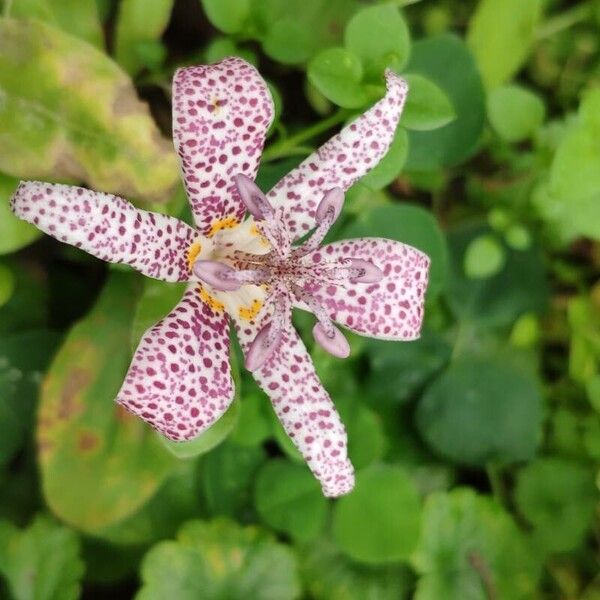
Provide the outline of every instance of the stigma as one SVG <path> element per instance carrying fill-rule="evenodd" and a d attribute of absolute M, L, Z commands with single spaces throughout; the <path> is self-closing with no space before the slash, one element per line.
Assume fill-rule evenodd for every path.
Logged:
<path fill-rule="evenodd" d="M 248 348 L 245 359 L 245 367 L 253 371 L 264 365 L 278 348 L 284 333 L 291 325 L 292 306 L 296 305 L 309 310 L 317 318 L 312 332 L 316 343 L 336 357 L 345 358 L 350 355 L 350 346 L 345 336 L 333 322 L 326 308 L 314 299 L 310 292 L 311 286 L 322 285 L 347 288 L 379 282 L 383 276 L 381 269 L 370 261 L 354 258 L 341 258 L 334 262 L 320 261 L 316 263 L 302 259 L 320 248 L 327 234 L 340 215 L 344 201 L 344 191 L 335 187 L 324 194 L 315 212 L 316 226 L 308 238 L 299 245 L 294 245 L 283 218 L 282 208 L 273 207 L 265 195 L 251 179 L 241 174 L 234 177 L 239 194 L 247 209 L 254 219 L 259 233 L 268 241 L 270 249 L 267 253 L 258 255 L 237 251 L 234 260 L 196 260 L 193 265 L 193 274 L 219 292 L 234 292 L 246 284 L 263 285 L 268 292 L 261 311 L 268 311 L 269 317 Z"/>

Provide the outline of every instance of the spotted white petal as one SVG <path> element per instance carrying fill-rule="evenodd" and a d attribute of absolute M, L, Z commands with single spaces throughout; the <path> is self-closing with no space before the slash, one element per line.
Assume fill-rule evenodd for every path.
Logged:
<path fill-rule="evenodd" d="M 122 198 L 78 187 L 40 182 L 21 182 L 11 201 L 11 208 L 16 215 L 60 241 L 82 249 L 102 260 L 110 262 L 127 264 L 150 277 L 172 282 L 190 280 L 188 257 L 190 251 L 197 253 L 200 249 L 197 232 L 182 221 L 168 216 L 138 209 Z"/>

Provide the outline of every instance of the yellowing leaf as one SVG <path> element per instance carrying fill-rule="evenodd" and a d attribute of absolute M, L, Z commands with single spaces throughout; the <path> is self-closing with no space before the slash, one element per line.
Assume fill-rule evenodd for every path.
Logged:
<path fill-rule="evenodd" d="M 20 178 L 81 181 L 98 190 L 146 199 L 161 200 L 169 196 L 178 176 L 177 161 L 171 144 L 162 138 L 145 105 L 137 97 L 130 79 L 111 60 L 88 44 L 41 22 L 3 19 L 0 25 L 0 170 Z"/>

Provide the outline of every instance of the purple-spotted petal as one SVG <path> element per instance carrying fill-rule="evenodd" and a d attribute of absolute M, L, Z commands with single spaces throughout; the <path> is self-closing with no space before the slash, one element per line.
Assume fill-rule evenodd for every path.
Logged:
<path fill-rule="evenodd" d="M 333 188 L 340 188 L 345 191 L 374 167 L 386 153 L 392 141 L 404 104 L 408 90 L 406 82 L 391 71 L 386 71 L 387 95 L 370 109 L 332 138 L 285 177 L 269 192 L 268 196 L 274 206 L 282 205 L 286 207 L 286 221 L 291 234 L 295 238 L 301 237 L 315 226 L 315 212 L 324 193 Z"/>
<path fill-rule="evenodd" d="M 229 329 L 227 316 L 222 312 L 215 312 L 200 299 L 197 286 L 190 286 L 179 303 L 171 313 L 144 334 L 136 352 L 124 383 L 117 397 L 117 401 L 171 440 L 180 441 L 194 438 L 211 425 L 224 413 L 233 399 L 234 391 L 229 362 Z"/>
<path fill-rule="evenodd" d="M 127 264 L 148 276 L 166 281 L 188 281 L 190 275 L 187 258 L 189 249 L 194 245 L 198 236 L 197 232 L 182 221 L 160 214 L 141 210 L 119 197 L 78 187 L 38 182 L 21 182 L 11 201 L 11 208 L 15 214 L 58 240 L 80 248 L 101 259 L 110 262 Z"/>
<path fill-rule="evenodd" d="M 264 391 L 269 395 L 275 411 L 285 430 L 302 455 L 321 484 L 324 494 L 329 497 L 335 497 L 348 493 L 354 487 L 354 469 L 347 456 L 347 438 L 345 429 L 329 395 L 319 380 L 308 352 L 294 329 L 283 333 L 276 349 L 263 365 L 253 372 L 253 376 Z M 238 335 L 245 353 L 262 324 L 237 319 Z"/>
<path fill-rule="evenodd" d="M 347 283 L 342 286 L 312 284 L 306 289 L 318 303 L 325 307 L 332 320 L 360 334 L 382 339 L 401 340 L 411 340 L 419 337 L 423 317 L 424 299 L 428 281 L 429 258 L 420 251 L 408 245 L 395 241 L 379 238 L 363 238 L 332 243 L 323 247 L 304 258 L 309 264 L 328 262 L 343 264 L 343 259 L 357 259 L 369 261 L 381 270 L 383 277 L 375 283 Z"/>
<path fill-rule="evenodd" d="M 267 131 L 273 119 L 273 103 L 267 86 L 254 67 L 239 58 L 227 58 L 216 64 L 178 69 L 173 80 L 173 134 L 175 146 L 180 158 L 185 185 L 198 228 L 205 234 L 210 234 L 221 219 L 229 218 L 241 221 L 245 210 L 233 178 L 242 173 L 253 180 L 256 175 Z"/>

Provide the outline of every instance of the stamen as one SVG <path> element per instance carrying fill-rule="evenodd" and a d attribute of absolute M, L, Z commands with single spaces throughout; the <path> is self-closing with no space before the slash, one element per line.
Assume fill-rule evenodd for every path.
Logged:
<path fill-rule="evenodd" d="M 326 193 L 317 208 L 315 215 L 317 226 L 312 235 L 295 251 L 295 255 L 302 256 L 317 249 L 320 245 L 341 212 L 344 200 L 344 192 L 339 188 L 333 188 Z"/>
<path fill-rule="evenodd" d="M 273 209 L 265 195 L 250 178 L 243 174 L 237 174 L 233 179 L 237 187 L 242 200 L 248 211 L 252 214 L 254 218 L 260 221 L 268 219 L 272 217 L 274 213 Z"/>
<path fill-rule="evenodd" d="M 354 284 L 359 283 L 378 283 L 383 277 L 383 272 L 375 265 L 371 262 L 366 260 L 364 259 L 348 259 L 351 265 L 350 270 L 351 274 L 350 278 L 350 282 Z"/>
<path fill-rule="evenodd" d="M 280 344 L 283 334 L 283 330 L 275 326 L 271 321 L 262 328 L 251 343 L 245 358 L 245 367 L 250 371 L 254 371 L 262 366 L 269 359 Z"/>
<path fill-rule="evenodd" d="M 340 188 L 334 188 L 326 192 L 316 210 L 315 219 L 317 223 L 321 223 L 326 218 L 330 219 L 330 226 L 336 221 L 342 209 L 344 201 L 344 191 Z"/>
<path fill-rule="evenodd" d="M 317 343 L 332 355 L 341 358 L 345 358 L 349 356 L 350 352 L 350 347 L 345 337 L 333 323 L 325 308 L 314 300 L 312 296 L 295 285 L 294 291 L 297 298 L 305 303 L 316 317 L 318 321 L 313 328 L 313 335 Z"/>
<path fill-rule="evenodd" d="M 194 274 L 200 279 L 211 285 L 214 289 L 222 291 L 232 291 L 236 290 L 241 286 L 241 282 L 235 278 L 236 271 L 231 267 L 217 261 L 200 260 L 195 262 L 192 269 Z"/>
<path fill-rule="evenodd" d="M 334 356 L 341 358 L 347 358 L 350 354 L 350 347 L 348 342 L 345 337 L 337 327 L 330 323 L 330 328 L 326 328 L 321 322 L 317 322 L 313 329 L 313 335 L 316 342 L 328 352 Z"/>

